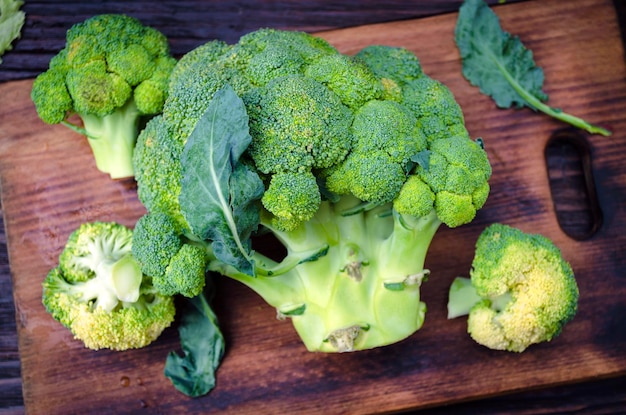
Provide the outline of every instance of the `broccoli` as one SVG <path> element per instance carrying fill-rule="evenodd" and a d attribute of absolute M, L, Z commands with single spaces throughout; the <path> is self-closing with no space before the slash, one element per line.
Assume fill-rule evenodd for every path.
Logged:
<path fill-rule="evenodd" d="M 550 239 L 538 234 L 529 234 L 510 226 L 496 223 L 487 227 L 478 238 L 469 278 L 457 277 L 450 287 L 448 307 L 448 319 L 468 315 L 468 332 L 476 342 L 491 349 L 521 352 L 534 344 L 552 340 L 560 334 L 564 326 L 573 319 L 577 311 L 579 292 L 572 268 L 563 258 L 561 252 Z"/>
<path fill-rule="evenodd" d="M 104 348 L 119 350 L 144 347 L 152 342 L 173 322 L 175 313 L 173 298 L 159 293 L 152 284 L 151 279 L 142 273 L 138 263 L 132 255 L 132 230 L 115 222 L 86 222 L 71 233 L 64 248 L 59 257 L 59 264 L 49 272 L 43 283 L 42 303 L 49 314 L 72 332 L 76 339 L 81 340 L 87 348 L 96 350 Z"/>
<path fill-rule="evenodd" d="M 165 213 L 155 212 L 143 216 L 137 221 L 133 232 L 135 241 L 132 246 L 131 252 L 138 262 L 142 272 L 151 276 L 153 285 L 156 290 L 165 295 L 181 294 L 187 297 L 195 297 L 201 293 L 206 283 L 205 278 L 206 267 L 209 258 L 205 248 L 202 244 L 194 245 L 192 240 L 186 239 L 174 220 Z"/>
<path fill-rule="evenodd" d="M 134 176 L 132 156 L 137 136 L 144 120 L 161 112 L 166 98 L 169 76 L 176 62 L 175 58 L 171 55 L 166 37 L 155 29 L 145 26 L 137 19 L 121 14 L 106 14 L 95 16 L 72 26 L 67 33 L 65 47 L 51 59 L 48 70 L 37 76 L 32 87 L 31 96 L 39 116 L 45 123 L 65 125 L 86 136 L 92 150 L 97 168 L 115 179 Z M 68 120 L 75 113 L 82 121 L 82 128 Z"/>
<path fill-rule="evenodd" d="M 427 305 L 420 299 L 420 284 L 430 275 L 424 264 L 429 245 L 441 224 L 454 228 L 472 221 L 488 197 L 491 167 L 481 142 L 470 139 L 459 107 L 449 89 L 425 75 L 416 56 L 406 49 L 374 45 L 353 56 L 342 55 L 324 40 L 302 32 L 263 29 L 247 34 L 232 46 L 214 40 L 183 56 L 174 69 L 163 113 L 153 118 L 139 136 L 134 158 L 139 198 L 150 214 L 168 215 L 172 224 L 161 236 L 149 231 L 134 239 L 139 263 L 156 264 L 156 269 L 142 268 L 145 273 L 159 279 L 178 248 L 160 249 L 166 240 L 203 247 L 206 257 L 198 259 L 198 266 L 245 283 L 276 308 L 279 318 L 290 318 L 308 350 L 340 352 L 372 348 L 400 341 L 418 330 L 423 324 Z M 285 256 L 257 250 L 255 242 L 268 231 L 285 247 Z"/>

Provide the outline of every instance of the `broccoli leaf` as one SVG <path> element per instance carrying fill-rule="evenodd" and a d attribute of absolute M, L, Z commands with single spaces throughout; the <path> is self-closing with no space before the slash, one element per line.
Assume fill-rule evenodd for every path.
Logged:
<path fill-rule="evenodd" d="M 259 212 L 254 202 L 262 196 L 264 189 L 262 181 L 254 170 L 239 162 L 242 155 L 251 141 L 248 126 L 248 118 L 243 102 L 227 84 L 225 87 L 216 92 L 206 111 L 187 140 L 181 158 L 182 174 L 181 191 L 179 198 L 181 209 L 193 233 L 203 239 L 211 241 L 214 254 L 221 261 L 236 268 L 240 271 L 250 275 L 254 275 L 254 264 L 251 258 L 250 236 L 259 224 Z"/>
<path fill-rule="evenodd" d="M 426 171 L 428 171 L 430 163 L 430 159 L 431 151 L 429 150 L 423 150 L 413 156 L 412 156 L 410 160 L 420 166 Z"/>
<path fill-rule="evenodd" d="M 25 21 L 25 13 L 19 10 L 24 2 L 22 1 L 10 0 L 0 0 L 0 57 L 8 50 L 12 50 L 12 42 L 16 39 L 20 37 L 22 28 Z M 0 59 L 0 63 L 2 63 L 2 59 Z"/>
<path fill-rule="evenodd" d="M 205 395 L 215 387 L 216 381 L 216 373 L 225 352 L 225 341 L 218 324 L 217 319 L 208 302 L 204 292 L 197 296 L 186 300 L 187 304 L 181 318 L 179 329 L 180 342 L 184 355 L 182 356 L 173 351 L 167 356 L 164 371 L 165 375 L 179 391 L 190 397 L 197 397 Z"/>
<path fill-rule="evenodd" d="M 544 113 L 559 120 L 592 133 L 607 136 L 611 134 L 608 130 L 591 124 L 579 118 L 544 104 L 548 97 L 543 91 L 544 71 L 534 63 L 532 51 L 526 48 L 518 37 L 502 30 L 498 17 L 484 0 L 466 0 L 460 9 L 455 30 L 455 40 L 461 56 L 463 76 L 473 85 L 479 87 L 481 92 L 491 97 L 499 108 L 522 107 L 526 106 Z"/>

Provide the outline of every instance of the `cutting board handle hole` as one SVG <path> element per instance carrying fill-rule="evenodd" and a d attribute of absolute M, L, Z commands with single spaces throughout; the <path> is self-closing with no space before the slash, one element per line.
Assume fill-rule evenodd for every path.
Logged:
<path fill-rule="evenodd" d="M 602 214 L 596 192 L 591 163 L 591 148 L 586 136 L 577 130 L 563 129 L 554 132 L 547 142 L 545 154 L 549 183 L 557 220 L 562 230 L 573 239 L 580 240 L 588 239 L 595 234 L 602 224 Z"/>

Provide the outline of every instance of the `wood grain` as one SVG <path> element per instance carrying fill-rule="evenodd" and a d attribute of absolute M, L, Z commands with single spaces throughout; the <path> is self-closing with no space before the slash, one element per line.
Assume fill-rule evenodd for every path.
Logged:
<path fill-rule="evenodd" d="M 298 0 L 268 1 L 250 0 L 229 1 L 169 0 L 155 2 L 139 1 L 95 1 L 69 0 L 62 1 L 38 0 L 29 0 L 21 7 L 28 16 L 21 37 L 12 50 L 3 57 L 3 63 L 0 67 L 0 81 L 32 78 L 47 68 L 49 60 L 64 46 L 66 31 L 74 24 L 96 14 L 109 13 L 123 13 L 139 18 L 146 24 L 156 27 L 168 36 L 173 53 L 178 56 L 213 38 L 235 43 L 241 35 L 262 27 L 303 30 L 311 32 L 383 22 L 411 19 L 445 13 L 457 10 L 461 2 L 457 0 L 417 0 L 409 2 L 402 0 L 388 0 L 384 2 L 353 0 L 310 0 L 305 2 Z M 487 0 L 494 5 L 499 0 Z"/>
<path fill-rule="evenodd" d="M 564 125 L 529 111 L 500 111 L 463 80 L 452 36 L 455 14 L 321 33 L 342 51 L 352 53 L 367 44 L 382 43 L 407 47 L 418 54 L 427 73 L 449 85 L 463 107 L 471 135 L 483 137 L 493 166 L 492 195 L 474 223 L 454 230 L 442 229 L 433 242 L 426 265 L 435 272 L 422 291 L 429 310 L 424 328 L 407 340 L 389 347 L 353 354 L 331 355 L 307 353 L 288 323 L 274 321 L 274 312 L 244 286 L 219 278 L 220 300 L 216 306 L 230 349 L 220 369 L 217 388 L 208 396 L 194 401 L 176 393 L 162 374 L 164 356 L 177 345 L 175 329 L 168 330 L 157 342 L 146 349 L 123 353 L 87 351 L 44 312 L 40 300 L 42 279 L 55 262 L 69 232 L 85 220 L 116 220 L 131 225 L 144 210 L 136 199 L 134 182 L 112 181 L 95 170 L 86 142 L 61 126 L 44 126 L 37 118 L 29 98 L 31 80 L 0 84 L 5 110 L 1 115 L 0 175 L 17 314 L 25 403 L 29 413 L 61 414 L 90 412 L 133 413 L 141 409 L 150 413 L 208 412 L 215 413 L 365 413 L 398 411 L 452 403 L 510 392 L 626 374 L 624 283 L 626 265 L 622 252 L 626 236 L 624 220 L 626 169 L 623 165 L 626 92 L 624 60 L 616 21 L 610 2 L 601 0 L 578 1 L 575 5 L 554 0 L 499 7 L 504 27 L 526 39 L 547 75 L 546 86 L 552 104 L 615 130 L 613 138 L 587 137 L 592 153 L 595 182 L 604 222 L 596 234 L 584 241 L 569 238 L 557 225 L 543 153 L 549 136 Z M 445 320 L 446 289 L 454 276 L 467 273 L 476 236 L 488 223 L 500 221 L 551 237 L 571 262 L 578 277 L 581 292 L 580 313 L 556 341 L 534 347 L 521 355 L 495 352 L 479 347 L 467 337 L 463 320 Z"/>

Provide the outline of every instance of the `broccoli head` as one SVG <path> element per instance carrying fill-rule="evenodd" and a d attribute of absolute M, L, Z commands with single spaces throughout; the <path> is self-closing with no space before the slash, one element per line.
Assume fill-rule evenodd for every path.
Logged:
<path fill-rule="evenodd" d="M 104 348 L 119 350 L 144 347 L 154 341 L 174 320 L 175 310 L 172 297 L 163 295 L 156 291 L 150 278 L 142 273 L 138 263 L 132 255 L 132 231 L 124 226 L 114 222 L 88 222 L 71 233 L 59 259 L 59 265 L 49 272 L 43 283 L 42 301 L 48 313 L 72 332 L 76 339 L 81 340 L 87 348 L 96 350 Z"/>
<path fill-rule="evenodd" d="M 322 39 L 302 32 L 261 29 L 241 37 L 234 45 L 213 40 L 182 57 L 174 69 L 163 113 L 153 118 L 140 135 L 134 159 L 139 197 L 149 214 L 165 214 L 177 225 L 173 245 L 202 245 L 208 255 L 207 270 L 230 277 L 248 285 L 279 311 L 278 316 L 290 318 L 308 349 L 333 352 L 367 349 L 401 340 L 421 328 L 426 310 L 418 291 L 429 272 L 424 266 L 427 249 L 441 223 L 453 228 L 472 221 L 488 197 L 491 168 L 484 147 L 468 135 L 460 109 L 451 91 L 424 73 L 416 56 L 406 49 L 373 45 L 352 56 L 343 55 Z M 239 97 L 248 118 L 242 136 L 250 139 L 242 153 L 240 143 L 232 143 L 234 134 L 219 135 L 213 122 L 222 113 L 233 113 L 235 108 L 226 107 L 212 113 L 216 99 L 229 89 Z M 199 181 L 193 172 L 208 171 L 219 180 L 203 177 L 203 190 L 230 188 L 216 197 L 210 190 L 204 199 L 185 193 L 185 201 L 196 201 L 186 209 L 180 203 L 184 183 Z M 285 257 L 277 258 L 251 249 L 258 234 L 270 231 L 287 251 Z M 182 155 L 198 153 L 187 145 L 190 140 L 196 148 L 211 149 L 231 160 L 218 169 L 205 169 L 210 157 L 186 158 Z M 258 210 L 258 214 L 240 215 L 235 196 L 252 184 L 260 182 L 264 190 L 257 199 L 244 201 L 245 211 Z M 147 232 L 141 243 L 150 261 L 160 258 L 154 254 L 164 243 L 164 238 Z M 243 167 L 259 180 L 242 180 L 235 174 L 221 180 L 221 173 Z M 217 239 L 192 234 L 190 222 L 205 235 L 216 236 L 214 222 L 221 217 L 226 223 Z M 143 270 L 157 280 L 155 272 Z M 218 258 L 215 252 L 229 253 Z M 141 264 L 144 255 L 136 254 Z"/>
<path fill-rule="evenodd" d="M 150 27 L 145 26 L 137 19 L 122 14 L 106 14 L 95 16 L 73 26 L 67 31 L 65 47 L 51 59 L 48 70 L 39 75 L 34 81 L 31 96 L 39 116 L 45 122 L 51 124 L 63 124 L 83 134 L 87 137 L 93 152 L 97 168 L 115 178 L 132 177 L 134 173 L 132 161 L 132 153 L 143 119 L 161 112 L 166 98 L 169 76 L 177 60 L 170 54 L 167 38 L 162 33 Z M 76 113 L 83 123 L 82 127 L 70 123 L 67 118 Z"/>
<path fill-rule="evenodd" d="M 516 228 L 496 223 L 486 228 L 478 238 L 469 278 L 459 277 L 451 284 L 448 307 L 448 317 L 453 318 L 468 314 L 468 332 L 477 343 L 493 349 L 521 352 L 534 344 L 552 340 L 560 334 L 564 326 L 573 319 L 577 311 L 579 292 L 571 265 L 564 259 L 561 252 L 550 239 L 538 234 L 528 234 Z"/>

